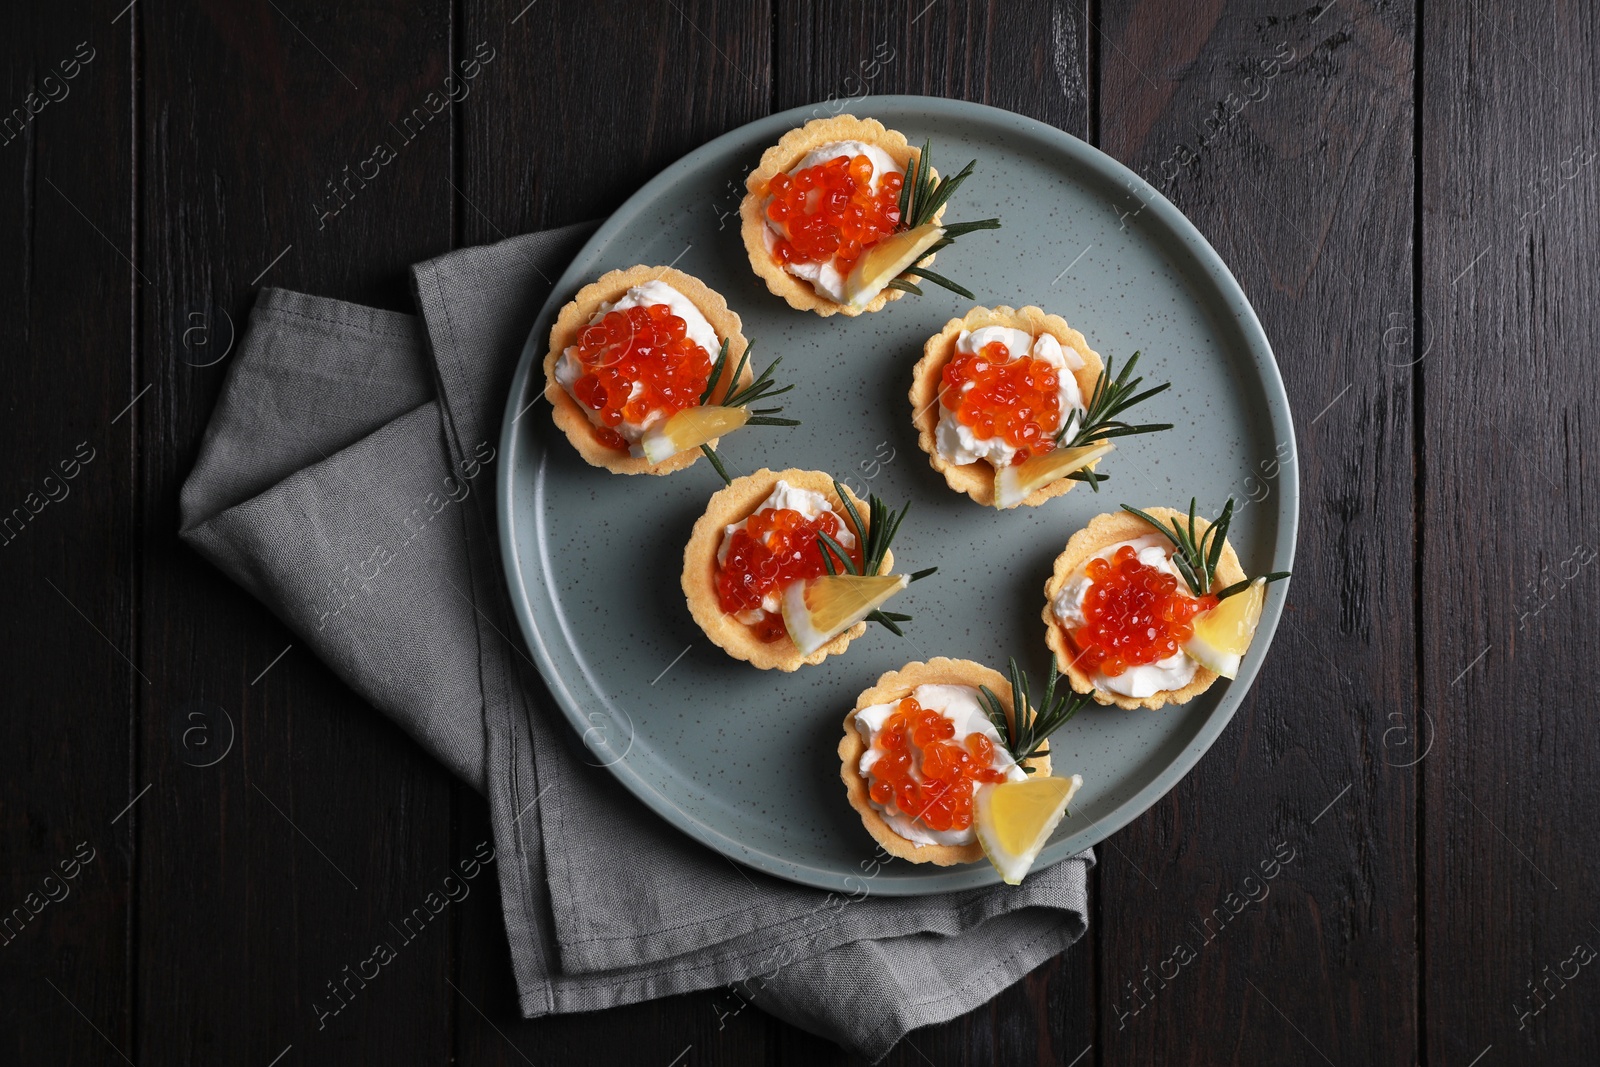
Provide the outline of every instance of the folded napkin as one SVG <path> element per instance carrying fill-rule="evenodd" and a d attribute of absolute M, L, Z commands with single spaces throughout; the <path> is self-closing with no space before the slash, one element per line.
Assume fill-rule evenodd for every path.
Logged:
<path fill-rule="evenodd" d="M 505 397 L 524 340 L 552 282 L 593 227 L 581 225 L 454 252 L 412 268 L 418 317 L 270 288 L 260 294 L 181 499 L 182 539 L 265 604 L 344 680 L 489 800 L 511 957 L 523 1015 L 594 1010 L 726 984 L 738 997 L 875 1061 L 910 1029 L 955 1017 L 980 1004 L 1083 935 L 1089 853 L 1032 874 L 1024 884 L 913 898 L 873 897 L 869 885 L 850 897 L 797 886 L 737 865 L 668 827 L 600 769 L 590 765 L 526 655 L 512 619 L 494 535 L 492 473 Z"/>

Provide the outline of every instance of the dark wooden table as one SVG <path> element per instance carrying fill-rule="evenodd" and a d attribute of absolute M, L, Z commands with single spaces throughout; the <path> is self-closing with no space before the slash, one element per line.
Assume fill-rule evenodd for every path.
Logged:
<path fill-rule="evenodd" d="M 366 3 L 348 12 L 304 0 L 61 2 L 8 10 L 0 40 L 0 337 L 0 657 L 0 909 L 25 909 L 0 935 L 0 1063 L 685 1063 L 843 1063 L 839 1050 L 711 991 L 616 1011 L 524 1022 L 516 1016 L 495 888 L 485 880 L 341 1013 L 320 1025 L 311 1003 L 488 833 L 485 805 L 331 676 L 273 617 L 176 541 L 177 499 L 227 366 L 227 348 L 261 284 L 409 310 L 405 266 L 455 247 L 604 215 L 665 164 L 727 129 L 798 103 L 897 92 L 949 95 L 1013 109 L 1085 138 L 1132 167 L 1190 216 L 1233 268 L 1273 341 L 1297 415 L 1302 531 L 1291 600 L 1271 658 L 1239 715 L 1202 764 L 1161 803 L 1099 849 L 1088 937 L 984 1008 L 900 1043 L 889 1063 L 1592 1064 L 1600 1037 L 1600 907 L 1596 907 L 1600 494 L 1596 126 L 1600 6 L 1549 0 L 1043 3 L 538 0 Z M 350 196 L 332 193 L 400 123 L 476 55 L 480 72 Z"/>

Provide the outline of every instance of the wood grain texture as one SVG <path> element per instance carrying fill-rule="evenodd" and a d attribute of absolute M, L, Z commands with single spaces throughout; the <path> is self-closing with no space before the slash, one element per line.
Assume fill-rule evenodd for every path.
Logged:
<path fill-rule="evenodd" d="M 141 4 L 133 10 L 144 43 L 140 151 L 149 166 L 139 188 L 145 235 L 140 375 L 153 384 L 142 437 L 141 656 L 154 683 L 140 714 L 140 774 L 153 788 L 144 801 L 138 889 L 138 1062 L 268 1063 L 293 1045 L 283 1063 L 444 1062 L 454 1021 L 443 977 L 453 948 L 448 924 L 432 923 L 410 941 L 397 928 L 439 883 L 451 864 L 453 784 L 445 771 L 330 674 L 268 612 L 177 540 L 179 486 L 188 475 L 228 364 L 202 366 L 245 320 L 260 286 L 275 285 L 408 310 L 406 267 L 451 245 L 450 109 L 434 116 L 428 100 L 452 73 L 449 8 L 378 7 L 338 13 L 322 5 L 275 0 L 273 4 L 188 7 Z M 235 730 L 232 750 L 213 765 L 182 738 L 196 701 L 218 704 Z M 397 954 L 369 983 L 356 973 L 383 941 Z M 223 714 L 213 712 L 212 731 L 225 730 Z"/>
<path fill-rule="evenodd" d="M 1429 1062 L 1466 1062 L 1492 1046 L 1482 1062 L 1590 1062 L 1600 1038 L 1600 975 L 1583 957 L 1600 947 L 1591 883 L 1600 834 L 1592 803 L 1600 783 L 1593 756 L 1600 746 L 1592 662 L 1600 643 L 1600 538 L 1596 534 L 1599 385 L 1583 365 L 1600 340 L 1597 221 L 1600 202 L 1600 138 L 1593 111 L 1600 16 L 1591 4 L 1472 5 L 1450 16 L 1426 6 L 1422 128 L 1424 387 L 1426 476 L 1422 512 L 1423 704 L 1439 731 L 1425 774 L 1425 986 Z"/>
<path fill-rule="evenodd" d="M 138 417 L 120 413 L 131 397 L 128 341 L 134 320 L 135 242 L 129 169 L 106 163 L 132 157 L 126 94 L 132 68 L 130 35 L 88 4 L 70 3 L 9 13 L 0 43 L 0 295 L 0 391 L 5 411 L 0 426 L 0 639 L 6 670 L 0 717 L 0 1009 L 0 1062 L 110 1062 L 131 1049 L 133 976 L 128 940 L 134 917 L 130 872 L 142 811 L 117 817 L 130 799 L 130 708 L 147 687 L 137 668 L 134 462 Z"/>
<path fill-rule="evenodd" d="M 1217 248 L 1250 298 L 1272 343 L 1294 408 L 1301 466 L 1300 538 L 1287 610 L 1266 665 L 1233 723 L 1191 775 L 1102 851 L 1100 931 L 1105 994 L 1100 1023 L 1101 1063 L 1398 1063 L 1416 1057 L 1415 797 L 1409 753 L 1387 712 L 1414 708 L 1412 370 L 1385 366 L 1385 329 L 1412 321 L 1412 17 L 1407 5 L 1284 9 L 1265 3 L 1200 4 L 1176 18 L 1165 4 L 1119 1 L 1101 5 L 1101 146 L 1179 206 Z M 1236 490 L 1241 501 L 1277 492 L 1272 455 L 1262 455 L 1263 477 Z"/>
<path fill-rule="evenodd" d="M 464 109 L 460 187 L 463 243 L 483 243 L 507 235 L 605 217 L 662 168 L 712 138 L 766 114 L 771 80 L 770 14 L 765 4 L 731 0 L 673 0 L 657 5 L 595 3 L 591 0 L 542 0 L 513 22 L 523 4 L 467 0 L 457 49 L 469 50 L 482 41 L 504 52 L 503 68 L 482 83 L 477 99 Z"/>
<path fill-rule="evenodd" d="M 1063 3 L 1019 5 L 943 0 L 923 4 L 893 5 L 833 0 L 819 3 L 779 0 L 775 21 L 777 37 L 773 108 L 779 110 L 815 102 L 821 116 L 837 112 L 871 114 L 871 96 L 897 93 L 933 95 L 975 101 L 1025 114 L 1080 136 L 1088 133 L 1088 33 L 1083 5 Z"/>

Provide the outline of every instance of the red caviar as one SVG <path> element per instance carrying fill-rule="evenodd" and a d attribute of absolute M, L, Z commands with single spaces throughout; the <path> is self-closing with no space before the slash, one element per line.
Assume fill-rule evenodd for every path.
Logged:
<path fill-rule="evenodd" d="M 819 531 L 837 539 L 844 530 L 838 516 L 825 510 L 809 520 L 800 512 L 785 508 L 763 508 L 749 517 L 745 527 L 731 535 L 727 555 L 716 576 L 721 610 L 731 614 L 760 609 L 764 596 L 794 581 L 808 579 L 828 572 L 817 540 Z M 767 614 L 751 627 L 762 641 L 770 643 L 788 635 L 780 614 Z M 859 543 L 846 550 L 858 567 L 862 561 Z"/>
<path fill-rule="evenodd" d="M 831 261 L 841 274 L 849 272 L 863 251 L 895 231 L 900 222 L 899 198 L 904 179 L 898 171 L 882 175 L 875 193 L 870 186 L 874 163 L 865 154 L 852 157 L 843 155 L 792 174 L 776 174 L 767 185 L 772 198 L 766 208 L 767 218 L 781 226 L 788 238 L 779 237 L 772 251 L 780 263 Z"/>
<path fill-rule="evenodd" d="M 994 746 L 986 735 L 973 733 L 962 743 L 955 740 L 955 724 L 940 713 L 923 708 L 911 695 L 901 699 L 872 743 L 881 754 L 869 771 L 871 799 L 883 808 L 891 807 L 936 831 L 965 830 L 972 824 L 974 783 L 998 783 L 1006 780 L 1006 775 L 992 766 Z"/>
<path fill-rule="evenodd" d="M 571 389 L 578 401 L 601 415 L 596 434 L 609 447 L 627 450 L 628 442 L 613 429 L 625 420 L 638 426 L 655 414 L 667 416 L 700 403 L 712 366 L 711 355 L 687 336 L 687 324 L 664 303 L 612 311 L 580 331 L 574 354 L 584 370 Z"/>
<path fill-rule="evenodd" d="M 1011 463 L 1020 464 L 1031 456 L 1051 451 L 1056 447 L 1054 435 L 1060 429 L 1062 418 L 1059 388 L 1061 371 L 1050 362 L 1023 354 L 1013 360 L 1006 344 L 992 340 L 975 353 L 961 353 L 946 364 L 942 372 L 942 403 L 981 440 L 999 437 L 1017 451 Z"/>
<path fill-rule="evenodd" d="M 1115 678 L 1131 667 L 1150 664 L 1177 654 L 1193 634 L 1193 617 L 1217 605 L 1215 596 L 1192 597 L 1173 575 L 1140 562 L 1135 548 L 1124 544 L 1111 559 L 1092 558 L 1085 568 L 1091 583 L 1082 605 L 1087 624 L 1070 635 L 1081 652 L 1078 663 L 1086 670 Z"/>

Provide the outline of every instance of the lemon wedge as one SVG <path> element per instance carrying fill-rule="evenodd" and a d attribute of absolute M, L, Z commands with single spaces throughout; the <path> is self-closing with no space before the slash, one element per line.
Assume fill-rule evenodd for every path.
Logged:
<path fill-rule="evenodd" d="M 842 291 L 846 303 L 853 307 L 864 307 L 878 295 L 888 283 L 925 256 L 930 248 L 944 237 L 944 229 L 932 222 L 919 227 L 890 236 L 863 253 L 847 277 Z"/>
<path fill-rule="evenodd" d="M 986 855 L 1006 884 L 1019 885 L 1054 829 L 1066 813 L 1068 804 L 1083 783 L 1080 775 L 1067 778 L 1053 777 L 1004 782 L 980 787 L 975 797 L 974 828 Z"/>
<path fill-rule="evenodd" d="M 995 471 L 994 506 L 998 509 L 1008 509 L 1018 506 L 1034 491 L 1087 466 L 1112 451 L 1114 446 L 1108 441 L 1076 448 L 1058 449 L 1032 457 L 1015 466 L 1008 465 Z"/>
<path fill-rule="evenodd" d="M 788 634 L 802 654 L 809 655 L 880 607 L 893 595 L 907 586 L 909 579 L 906 575 L 867 576 L 843 574 L 821 576 L 810 580 L 793 582 L 785 589 L 782 604 L 782 614 Z"/>
<path fill-rule="evenodd" d="M 744 425 L 751 416 L 747 408 L 714 405 L 699 405 L 679 411 L 646 430 L 641 439 L 644 456 L 652 463 L 660 463 L 681 452 L 698 447 Z"/>
<path fill-rule="evenodd" d="M 1196 617 L 1193 624 L 1193 634 L 1182 650 L 1194 661 L 1228 679 L 1235 678 L 1243 656 L 1248 649 L 1258 625 L 1264 601 L 1267 580 L 1263 577 L 1255 580 L 1247 589 L 1224 600 L 1216 607 Z"/>

